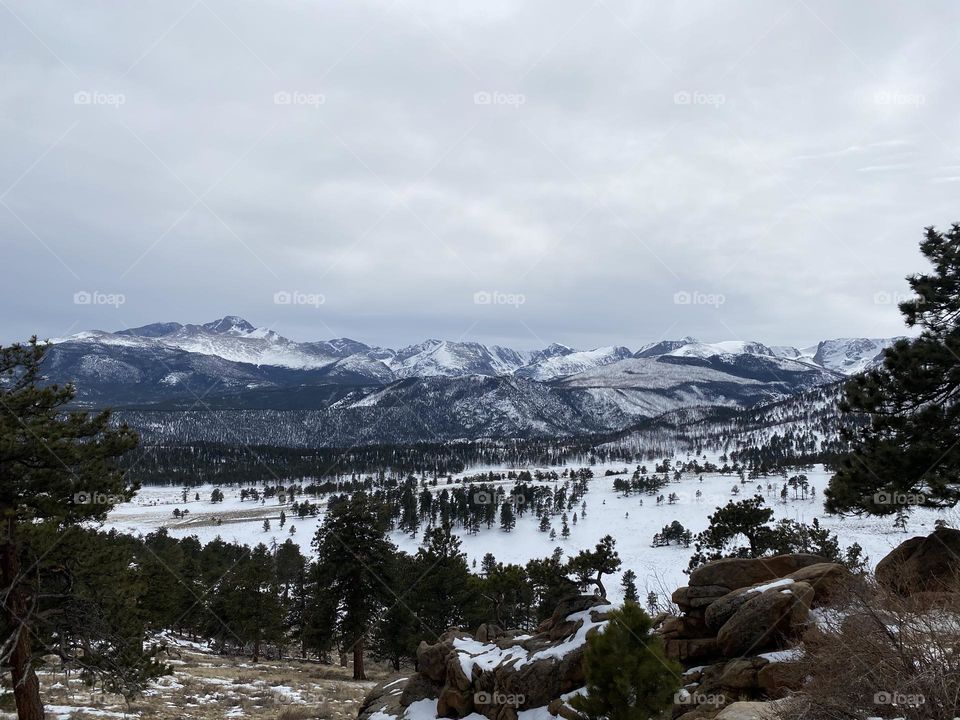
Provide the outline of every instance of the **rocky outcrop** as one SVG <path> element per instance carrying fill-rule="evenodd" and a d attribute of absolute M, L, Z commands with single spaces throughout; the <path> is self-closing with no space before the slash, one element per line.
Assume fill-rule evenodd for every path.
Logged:
<path fill-rule="evenodd" d="M 770 712 L 766 704 L 751 701 L 781 698 L 800 686 L 804 678 L 798 667 L 800 638 L 807 629 L 811 609 L 826 604 L 852 577 L 845 567 L 806 553 L 755 559 L 725 559 L 706 564 L 691 572 L 689 585 L 674 592 L 672 597 L 682 614 L 665 620 L 659 627 L 667 655 L 689 668 L 684 675 L 684 689 L 677 695 L 673 716 L 685 720 L 761 717 L 753 713 Z"/>
<path fill-rule="evenodd" d="M 760 558 L 732 558 L 713 561 L 691 571 L 689 585 L 693 587 L 716 586 L 725 586 L 731 589 L 745 587 L 783 577 L 811 565 L 825 563 L 824 558 L 809 554 L 790 554 Z"/>
<path fill-rule="evenodd" d="M 960 592 L 960 530 L 942 527 L 925 537 L 919 536 L 905 541 L 880 561 L 876 568 L 876 579 L 880 584 L 901 595 L 908 596 L 926 592 L 940 593 L 945 592 Z"/>
<path fill-rule="evenodd" d="M 516 720 L 519 711 L 546 707 L 551 714 L 571 718 L 575 717 L 565 700 L 585 685 L 583 658 L 587 638 L 604 627 L 614 607 L 593 596 L 574 596 L 563 601 L 551 617 L 539 626 L 533 636 L 504 631 L 495 625 L 483 625 L 472 635 L 460 630 L 449 630 L 433 644 L 422 642 L 417 651 L 417 672 L 411 676 L 387 681 L 374 688 L 366 698 L 359 714 L 359 720 L 403 720 L 427 716 L 460 718 L 476 712 L 493 720 Z"/>

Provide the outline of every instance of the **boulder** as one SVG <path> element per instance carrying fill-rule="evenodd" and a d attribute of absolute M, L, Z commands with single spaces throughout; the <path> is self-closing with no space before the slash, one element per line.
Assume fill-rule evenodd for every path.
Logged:
<path fill-rule="evenodd" d="M 707 606 L 716 599 L 730 592 L 730 588 L 725 586 L 720 585 L 692 586 L 679 587 L 671 596 L 672 601 L 684 610 L 691 608 L 703 607 Z"/>
<path fill-rule="evenodd" d="M 549 703 L 547 707 L 549 713 L 555 717 L 559 716 L 567 720 L 582 720 L 582 716 L 575 710 L 569 706 L 566 702 L 558 698 Z"/>
<path fill-rule="evenodd" d="M 402 686 L 403 680 L 398 681 L 395 677 L 374 686 L 366 696 L 358 712 L 358 720 L 369 720 L 375 715 L 382 712 L 389 715 L 398 716 L 405 710 L 406 706 L 402 701 L 402 692 L 397 692 Z"/>
<path fill-rule="evenodd" d="M 770 583 L 783 582 L 804 582 L 814 590 L 814 601 L 811 606 L 823 606 L 830 598 L 835 596 L 840 587 L 852 578 L 850 572 L 842 565 L 834 563 L 818 563 L 801 569 L 783 578 L 735 590 L 717 599 L 705 609 L 704 623 L 711 631 L 716 632 L 726 623 L 741 606 L 753 597 L 759 588 L 765 589 Z"/>
<path fill-rule="evenodd" d="M 457 654 L 453 654 L 448 657 L 445 675 L 445 685 L 453 687 L 459 690 L 468 690 L 471 686 L 472 678 L 467 676 L 463 670 L 463 666 Z"/>
<path fill-rule="evenodd" d="M 432 645 L 422 640 L 417 650 L 417 665 L 419 672 L 435 683 L 441 684 L 445 681 L 448 657 L 454 652 L 452 641 L 436 643 Z"/>
<path fill-rule="evenodd" d="M 819 563 L 807 566 L 789 574 L 787 578 L 800 582 L 806 582 L 814 589 L 814 606 L 818 607 L 826 604 L 848 585 L 854 579 L 851 573 L 844 565 L 837 563 Z"/>
<path fill-rule="evenodd" d="M 461 690 L 452 686 L 445 686 L 441 691 L 440 695 L 437 701 L 437 717 L 462 718 L 473 712 L 474 706 L 473 702 L 474 698 L 474 693 L 470 690 Z"/>
<path fill-rule="evenodd" d="M 492 642 L 503 634 L 503 629 L 499 626 L 495 624 L 489 624 L 485 623 L 480 625 L 474 636 L 474 639 L 481 642 Z"/>
<path fill-rule="evenodd" d="M 664 649 L 666 657 L 685 663 L 690 663 L 715 659 L 720 656 L 720 647 L 716 637 L 706 637 L 691 639 L 668 639 L 664 641 Z"/>
<path fill-rule="evenodd" d="M 875 574 L 878 582 L 898 594 L 909 595 L 920 592 L 960 592 L 960 530 L 942 527 L 925 537 L 914 537 L 902 543 L 878 563 Z"/>
<path fill-rule="evenodd" d="M 437 697 L 441 689 L 439 685 L 433 682 L 424 674 L 417 672 L 410 676 L 403 687 L 400 696 L 400 704 L 405 707 L 420 700 Z M 399 684 L 393 687 L 402 687 Z"/>
<path fill-rule="evenodd" d="M 551 659 L 545 659 L 529 663 L 516 670 L 510 667 L 502 667 L 495 670 L 496 686 L 500 692 L 524 699 L 520 707 L 524 709 L 544 706 L 562 694 L 558 661 Z"/>
<path fill-rule="evenodd" d="M 758 652 L 773 647 L 781 647 L 786 639 L 798 635 L 807 619 L 813 596 L 813 590 L 807 583 L 797 582 L 785 587 L 776 587 L 757 594 L 742 605 L 719 630 L 717 640 L 723 655 L 727 657 L 736 657 Z"/>
<path fill-rule="evenodd" d="M 551 641 L 563 639 L 575 633 L 582 624 L 582 620 L 568 620 L 570 615 L 588 610 L 593 607 L 607 604 L 606 600 L 593 595 L 570 596 L 561 601 L 548 622 L 550 624 L 544 630 Z"/>
<path fill-rule="evenodd" d="M 706 608 L 704 619 L 704 625 L 712 631 L 717 632 L 735 613 L 741 606 L 754 597 L 756 593 L 747 588 L 732 591 L 726 595 L 715 600 L 711 605 Z"/>
<path fill-rule="evenodd" d="M 685 616 L 671 617 L 664 621 L 660 628 L 660 633 L 664 638 L 677 639 L 689 639 L 705 637 L 711 634 L 706 623 L 703 619 L 684 615 Z"/>
<path fill-rule="evenodd" d="M 555 623 L 562 622 L 571 614 L 584 611 L 596 606 L 608 604 L 607 601 L 594 595 L 573 595 L 562 599 L 554 611 L 550 619 Z"/>
<path fill-rule="evenodd" d="M 713 561 L 697 568 L 690 573 L 689 583 L 690 587 L 723 586 L 733 590 L 780 578 L 810 565 L 827 562 L 824 558 L 815 555 L 800 553 L 758 558 L 732 558 Z"/>
<path fill-rule="evenodd" d="M 581 646 L 565 655 L 559 662 L 558 672 L 560 680 L 560 693 L 566 693 L 585 685 L 586 681 L 584 659 L 585 651 L 585 647 Z"/>
<path fill-rule="evenodd" d="M 743 690 L 756 689 L 758 685 L 758 674 L 763 667 L 770 663 L 767 660 L 759 657 L 752 657 L 730 661 L 725 665 L 718 681 L 723 687 L 735 690 Z"/>

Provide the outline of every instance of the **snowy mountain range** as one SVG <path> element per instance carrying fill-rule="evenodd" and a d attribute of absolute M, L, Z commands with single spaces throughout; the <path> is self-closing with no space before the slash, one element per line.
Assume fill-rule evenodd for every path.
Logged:
<path fill-rule="evenodd" d="M 329 370 L 333 374 L 365 377 L 376 383 L 413 377 L 516 376 L 546 382 L 632 358 L 680 357 L 705 359 L 716 357 L 748 355 L 799 362 L 847 375 L 859 372 L 879 362 L 883 350 L 892 343 L 892 339 L 849 338 L 824 341 L 804 349 L 781 346 L 770 347 L 756 341 L 727 341 L 707 344 L 691 337 L 648 344 L 635 352 L 620 345 L 579 351 L 556 343 L 541 350 L 522 351 L 496 345 L 432 339 L 397 350 L 370 346 L 347 338 L 310 342 L 294 342 L 269 329 L 257 328 L 240 317 L 228 316 L 201 325 L 164 322 L 113 332 L 89 331 L 50 341 L 61 347 L 82 347 L 98 351 L 122 348 L 147 353 L 172 349 L 244 364 L 299 370 Z"/>
<path fill-rule="evenodd" d="M 266 411 L 309 413 L 295 422 L 308 424 L 316 443 L 406 441 L 508 436 L 563 435 L 617 431 L 665 412 L 695 407 L 752 407 L 835 382 L 878 363 L 891 339 L 830 339 L 808 348 L 770 347 L 758 342 L 730 341 L 707 344 L 690 337 L 650 344 L 634 351 L 620 345 L 579 351 L 556 343 L 534 352 L 472 342 L 429 340 L 397 350 L 371 346 L 347 338 L 299 343 L 232 315 L 204 324 L 159 323 L 114 332 L 90 331 L 54 340 L 44 368 L 51 381 L 76 383 L 81 405 L 110 405 L 150 414 L 149 423 L 162 426 L 171 419 L 156 416 L 176 409 L 181 430 L 188 425 L 185 411 L 241 412 L 252 433 L 295 432 L 274 416 L 269 428 L 258 419 Z M 210 431 L 198 418 L 191 433 L 205 437 Z"/>

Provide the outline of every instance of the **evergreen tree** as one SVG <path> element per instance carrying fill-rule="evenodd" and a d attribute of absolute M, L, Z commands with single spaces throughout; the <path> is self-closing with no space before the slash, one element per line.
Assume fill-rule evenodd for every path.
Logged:
<path fill-rule="evenodd" d="M 514 529 L 516 522 L 515 516 L 511 502 L 507 501 L 501 505 L 500 518 L 500 525 L 502 530 L 509 532 Z"/>
<path fill-rule="evenodd" d="M 151 678 L 170 672 L 170 668 L 157 659 L 162 647 L 149 639 L 152 634 L 147 624 L 147 615 L 141 601 L 152 593 L 130 559 L 137 555 L 137 540 L 114 532 L 106 533 L 87 528 L 76 528 L 65 534 L 49 522 L 23 528 L 29 566 L 39 588 L 36 620 L 30 632 L 48 654 L 57 655 L 61 662 L 79 671 L 80 678 L 90 686 L 97 685 L 106 691 L 123 695 L 129 700 L 145 688 Z M 172 578 L 168 572 L 164 581 L 169 587 Z"/>
<path fill-rule="evenodd" d="M 409 604 L 416 596 L 410 587 L 411 579 L 415 579 L 423 569 L 420 563 L 408 554 L 400 552 L 394 559 L 395 564 L 391 576 L 393 592 L 398 599 L 389 608 L 374 630 L 371 651 L 374 658 L 381 662 L 389 662 L 395 671 L 399 671 L 403 661 L 416 661 L 416 650 L 424 630 L 423 625 Z"/>
<path fill-rule="evenodd" d="M 413 579 L 419 578 L 419 582 L 409 590 L 413 602 L 407 603 L 414 608 L 427 633 L 431 635 L 431 642 L 450 627 L 461 625 L 464 609 L 468 602 L 467 583 L 470 573 L 465 554 L 461 548 L 461 541 L 453 532 L 450 525 L 446 524 L 432 529 L 425 534 L 424 543 L 416 555 L 417 571 Z M 406 578 L 408 589 L 411 582 L 411 578 Z"/>
<path fill-rule="evenodd" d="M 674 694 L 681 684 L 681 669 L 677 664 L 665 657 L 661 639 L 651 633 L 651 619 L 636 603 L 626 603 L 622 609 L 616 612 L 603 631 L 588 638 L 584 659 L 587 694 L 573 697 L 569 703 L 588 720 L 648 720 L 671 706 Z"/>
<path fill-rule="evenodd" d="M 251 660 L 256 663 L 260 658 L 263 644 L 279 644 L 283 636 L 283 615 L 273 557 L 267 547 L 261 543 L 246 554 L 230 573 L 227 594 L 229 598 L 227 605 L 228 611 L 224 620 L 243 643 L 251 647 Z"/>
<path fill-rule="evenodd" d="M 944 234 L 929 226 L 919 249 L 933 267 L 932 272 L 907 277 L 915 297 L 898 305 L 908 327 L 921 329 L 918 338 L 899 340 L 886 350 L 882 367 L 853 377 L 846 385 L 842 410 L 868 419 L 866 425 L 848 434 L 855 444 L 852 453 L 842 461 L 825 492 L 827 510 L 838 512 L 892 514 L 916 504 L 944 507 L 954 506 L 960 499 L 960 390 L 960 224 L 954 224 Z"/>
<path fill-rule="evenodd" d="M 382 521 L 376 506 L 365 492 L 357 492 L 349 499 L 335 504 L 330 510 L 313 541 L 319 575 L 331 597 L 338 602 L 337 624 L 347 649 L 353 649 L 353 676 L 357 681 L 366 679 L 364 668 L 364 644 L 367 630 L 375 621 L 392 595 L 388 580 L 397 548 L 386 538 L 387 527 Z"/>
<path fill-rule="evenodd" d="M 615 542 L 611 535 L 607 535 L 598 543 L 593 551 L 583 550 L 575 557 L 569 560 L 569 571 L 577 576 L 582 587 L 591 584 L 596 586 L 597 593 L 602 597 L 606 598 L 606 591 L 602 581 L 603 575 L 610 574 L 617 571 L 621 565 L 621 561 L 615 549 Z"/>
<path fill-rule="evenodd" d="M 636 583 L 637 576 L 633 570 L 628 569 L 623 574 L 621 584 L 624 591 L 624 600 L 630 602 L 639 603 L 639 598 Z"/>
<path fill-rule="evenodd" d="M 526 572 L 531 582 L 536 608 L 537 619 L 541 621 L 551 616 L 554 610 L 561 600 L 576 591 L 576 584 L 570 580 L 567 564 L 563 562 L 562 551 L 558 547 L 552 555 L 546 558 L 530 560 L 526 566 Z"/>
<path fill-rule="evenodd" d="M 72 386 L 41 385 L 41 364 L 47 348 L 32 339 L 28 344 L 0 347 L 0 516 L 3 526 L 0 542 L 0 574 L 4 586 L 2 664 L 10 672 L 15 703 L 20 720 L 43 720 L 44 712 L 34 667 L 33 629 L 38 592 L 36 576 L 23 570 L 22 559 L 28 550 L 23 532 L 24 525 L 49 521 L 66 531 L 90 520 L 103 520 L 114 503 L 131 499 L 138 487 L 126 481 L 116 466 L 116 459 L 137 444 L 137 436 L 125 426 L 111 428 L 110 413 L 64 412 L 76 393 Z"/>
<path fill-rule="evenodd" d="M 709 525 L 707 529 L 697 535 L 694 554 L 689 565 L 691 569 L 706 562 L 724 557 L 760 557 L 769 549 L 772 531 L 766 524 L 773 518 L 773 510 L 764 506 L 763 498 L 757 496 L 751 499 L 736 502 L 731 501 L 708 517 Z M 741 536 L 747 539 L 749 545 L 745 547 L 734 544 Z"/>

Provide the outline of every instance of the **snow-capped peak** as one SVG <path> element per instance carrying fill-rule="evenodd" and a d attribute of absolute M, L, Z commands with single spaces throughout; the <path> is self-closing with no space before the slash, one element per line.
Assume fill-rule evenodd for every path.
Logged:
<path fill-rule="evenodd" d="M 839 338 L 837 339 L 821 341 L 816 347 L 811 357 L 812 361 L 824 367 L 849 375 L 855 374 L 876 366 L 882 362 L 883 351 L 899 338 Z"/>
<path fill-rule="evenodd" d="M 241 317 L 228 315 L 216 320 L 203 324 L 202 327 L 211 332 L 220 334 L 241 335 L 248 333 L 257 329 L 253 325 Z"/>

